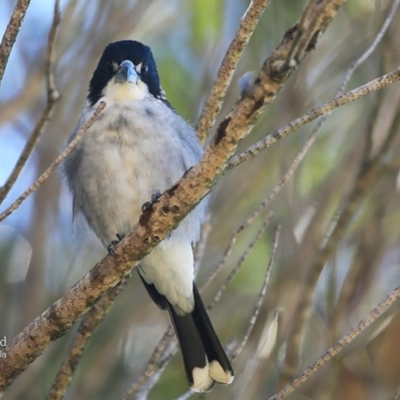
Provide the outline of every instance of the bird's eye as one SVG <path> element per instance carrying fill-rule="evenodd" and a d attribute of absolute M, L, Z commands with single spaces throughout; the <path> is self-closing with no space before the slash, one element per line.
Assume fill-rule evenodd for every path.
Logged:
<path fill-rule="evenodd" d="M 141 65 L 140 72 L 141 75 L 143 75 L 147 73 L 148 71 L 148 64 L 145 62 L 144 61 Z"/>
<path fill-rule="evenodd" d="M 118 69 L 118 64 L 115 62 L 110 62 L 112 61 L 108 62 L 107 61 L 106 67 L 109 72 L 112 73 L 116 72 Z"/>

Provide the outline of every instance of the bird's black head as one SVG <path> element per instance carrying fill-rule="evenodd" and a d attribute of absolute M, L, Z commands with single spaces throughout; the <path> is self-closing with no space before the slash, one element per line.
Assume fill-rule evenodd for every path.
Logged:
<path fill-rule="evenodd" d="M 141 81 L 146 84 L 150 94 L 159 99 L 164 100 L 156 65 L 150 48 L 137 41 L 125 40 L 109 44 L 105 49 L 101 57 L 96 69 L 90 82 L 88 97 L 89 103 L 93 106 L 103 95 L 103 91 L 109 82 L 117 73 L 122 62 L 127 60 L 131 61 L 134 65 Z"/>

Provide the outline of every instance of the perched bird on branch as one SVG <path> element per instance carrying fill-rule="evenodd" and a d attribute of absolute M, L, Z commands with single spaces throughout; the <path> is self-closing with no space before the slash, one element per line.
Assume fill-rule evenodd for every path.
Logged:
<path fill-rule="evenodd" d="M 151 199 L 156 200 L 159 193 L 171 187 L 190 168 L 200 160 L 203 151 L 194 131 L 176 112 L 166 98 L 161 86 L 155 62 L 150 48 L 136 41 L 126 41 L 112 43 L 106 47 L 90 82 L 88 96 L 88 105 L 83 111 L 70 142 L 89 119 L 100 101 L 106 102 L 106 108 L 66 159 L 63 165 L 64 174 L 73 197 L 74 216 L 81 211 L 91 228 L 110 252 L 118 240 L 131 231 L 139 219 L 143 205 Z M 215 383 L 228 384 L 232 382 L 234 374 L 228 358 L 215 332 L 194 281 L 193 244 L 198 238 L 208 201 L 203 200 L 180 224 L 177 228 L 148 255 L 143 259 L 138 268 L 139 275 L 153 301 L 162 309 L 168 309 L 181 349 L 187 378 L 192 389 L 199 392 L 208 392 Z"/>

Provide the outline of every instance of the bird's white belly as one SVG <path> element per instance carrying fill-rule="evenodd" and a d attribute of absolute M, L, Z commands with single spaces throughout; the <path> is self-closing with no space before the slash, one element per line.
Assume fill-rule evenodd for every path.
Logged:
<path fill-rule="evenodd" d="M 179 130 L 188 125 L 176 125 L 176 114 L 167 114 L 167 120 L 157 117 L 157 110 L 153 111 L 154 117 L 148 118 L 149 104 L 158 107 L 158 103 L 146 103 L 141 101 L 136 108 L 122 108 L 102 115 L 85 135 L 79 147 L 81 155 L 78 206 L 86 217 L 90 225 L 106 247 L 115 239 L 117 234 L 124 235 L 130 232 L 138 221 L 144 203 L 151 200 L 151 196 L 158 190 L 162 192 L 171 187 L 184 173 L 187 169 L 196 163 L 201 151 L 192 147 Z M 203 202 L 184 219 L 176 230 L 153 250 L 141 263 L 141 274 L 148 283 L 153 283 L 159 292 L 167 297 L 170 303 L 186 313 L 191 311 L 193 306 L 193 257 L 192 244 L 197 238 L 207 202 Z"/>

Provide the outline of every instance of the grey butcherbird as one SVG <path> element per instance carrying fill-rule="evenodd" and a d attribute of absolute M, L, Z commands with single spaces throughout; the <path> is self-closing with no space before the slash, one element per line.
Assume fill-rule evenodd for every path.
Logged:
<path fill-rule="evenodd" d="M 74 216 L 81 211 L 90 226 L 106 247 L 114 242 L 116 235 L 120 238 L 132 230 L 139 218 L 142 206 L 157 190 L 163 191 L 169 188 L 190 168 L 198 162 L 202 154 L 202 149 L 194 131 L 175 111 L 165 97 L 150 48 L 136 41 L 120 41 L 107 45 L 90 82 L 87 105 L 79 119 L 78 125 L 71 137 L 70 141 L 89 119 L 100 101 L 106 102 L 106 108 L 64 162 L 63 171 L 73 198 Z M 169 311 L 180 345 L 187 377 L 191 389 L 200 392 L 209 391 L 215 383 L 230 384 L 235 374 L 214 330 L 194 281 L 192 244 L 197 240 L 207 205 L 207 200 L 203 200 L 180 224 L 177 228 L 148 255 L 142 261 L 138 271 L 147 291 L 158 306 Z"/>

